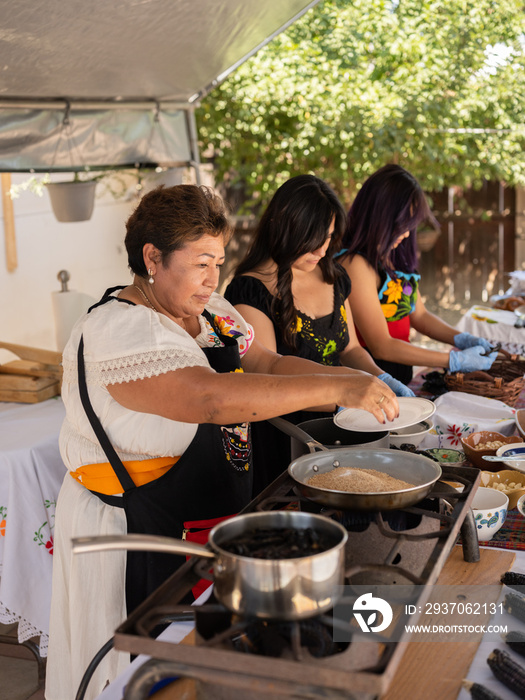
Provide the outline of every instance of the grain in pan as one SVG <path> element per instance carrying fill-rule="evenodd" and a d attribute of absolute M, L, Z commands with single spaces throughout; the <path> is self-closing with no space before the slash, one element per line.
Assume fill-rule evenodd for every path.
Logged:
<path fill-rule="evenodd" d="M 328 472 L 316 474 L 310 478 L 307 482 L 309 486 L 340 491 L 344 491 L 354 493 L 374 493 L 398 491 L 413 487 L 415 485 L 391 476 L 385 473 L 372 469 L 355 468 L 345 467 L 338 467 Z"/>

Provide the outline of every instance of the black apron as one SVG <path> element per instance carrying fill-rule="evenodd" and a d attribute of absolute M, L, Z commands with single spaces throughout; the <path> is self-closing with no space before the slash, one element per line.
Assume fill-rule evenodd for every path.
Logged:
<path fill-rule="evenodd" d="M 239 512 L 251 500 L 252 482 L 250 425 L 246 423 L 222 426 L 213 424 L 200 424 L 193 440 L 183 454 L 167 472 L 157 479 L 142 486 L 135 485 L 115 451 L 92 408 L 86 387 L 82 336 L 78 351 L 78 371 L 81 400 L 97 437 L 124 490 L 123 496 L 110 496 L 92 492 L 110 505 L 125 508 L 128 533 L 138 533 L 160 535 L 206 541 L 209 529 L 218 522 Z M 133 551 L 127 553 L 126 580 L 126 600 L 128 614 L 167 579 L 187 559 L 169 554 Z M 211 367 L 218 372 L 231 372 L 241 368 L 237 341 L 232 337 L 221 334 L 216 327 L 210 314 L 205 309 L 203 313 L 224 346 L 202 348 Z M 109 295 L 122 287 L 115 287 L 107 290 L 102 299 L 88 311 L 111 300 L 133 304 Z"/>

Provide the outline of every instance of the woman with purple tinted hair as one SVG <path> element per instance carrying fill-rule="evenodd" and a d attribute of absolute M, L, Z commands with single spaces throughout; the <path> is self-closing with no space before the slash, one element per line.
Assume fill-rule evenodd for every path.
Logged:
<path fill-rule="evenodd" d="M 346 227 L 338 260 L 347 271 L 352 281 L 352 289 L 349 300 L 360 343 L 369 350 L 377 365 L 406 385 L 412 377 L 412 366 L 417 365 L 447 368 L 451 371 L 471 371 L 490 368 L 496 356 L 487 340 L 458 331 L 427 310 L 418 293 L 419 275 L 417 271 L 417 254 L 416 231 L 419 224 L 425 220 L 437 228 L 438 224 L 431 212 L 423 191 L 416 178 L 399 165 L 389 164 L 379 169 L 367 179 L 358 193 L 348 213 Z M 436 351 L 411 345 L 409 338 L 411 328 L 435 340 L 454 346 L 450 351 Z"/>

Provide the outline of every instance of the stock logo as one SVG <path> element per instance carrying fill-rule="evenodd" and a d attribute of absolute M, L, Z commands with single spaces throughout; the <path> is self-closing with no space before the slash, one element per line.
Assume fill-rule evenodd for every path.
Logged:
<path fill-rule="evenodd" d="M 386 629 L 392 621 L 393 616 L 393 612 L 389 603 L 383 599 L 378 597 L 373 597 L 372 593 L 365 593 L 355 600 L 353 607 L 354 616 L 363 632 L 380 632 Z M 378 616 L 378 611 L 382 617 L 382 622 L 375 626 Z M 364 612 L 370 613 L 365 620 Z"/>

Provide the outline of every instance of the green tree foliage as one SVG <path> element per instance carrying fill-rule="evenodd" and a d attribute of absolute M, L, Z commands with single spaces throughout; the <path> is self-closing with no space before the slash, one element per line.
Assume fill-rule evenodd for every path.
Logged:
<path fill-rule="evenodd" d="M 244 64 L 204 99 L 197 113 L 201 150 L 212 153 L 217 182 L 223 182 L 230 195 L 241 191 L 245 212 L 265 203 L 278 186 L 293 174 L 312 172 L 330 182 L 346 204 L 351 200 L 359 183 L 386 162 L 398 162 L 415 174 L 428 192 L 449 184 L 479 186 L 484 179 L 502 180 L 510 184 L 525 184 L 525 11 L 521 0 L 324 0 Z"/>

